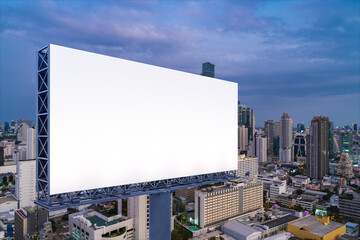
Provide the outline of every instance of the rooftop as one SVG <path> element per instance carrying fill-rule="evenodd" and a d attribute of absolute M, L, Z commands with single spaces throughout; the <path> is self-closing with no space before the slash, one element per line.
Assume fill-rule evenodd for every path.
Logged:
<path fill-rule="evenodd" d="M 287 223 L 295 220 L 299 218 L 293 215 L 286 215 L 286 216 L 276 219 L 263 223 L 260 225 L 268 226 L 270 229 L 275 227 L 280 226 Z"/>
<path fill-rule="evenodd" d="M 260 232 L 260 231 L 253 228 L 247 225 L 241 223 L 237 221 L 230 221 L 232 222 L 228 222 L 223 225 L 224 228 L 227 228 L 238 233 L 239 233 L 244 236 L 249 236 L 254 233 Z"/>
<path fill-rule="evenodd" d="M 98 217 L 99 216 L 93 215 L 95 216 L 86 217 L 86 219 L 90 221 L 93 224 L 97 224 L 95 225 L 99 227 L 102 226 L 109 226 L 115 224 L 119 222 L 121 222 L 121 220 L 119 219 L 108 222 Z"/>
<path fill-rule="evenodd" d="M 317 217 L 312 215 L 310 215 L 296 220 L 291 223 L 291 225 L 301 228 L 301 227 L 309 232 L 319 236 L 323 236 L 345 225 L 343 224 L 331 221 L 330 220 L 330 224 L 326 225 L 318 221 L 317 222 Z"/>

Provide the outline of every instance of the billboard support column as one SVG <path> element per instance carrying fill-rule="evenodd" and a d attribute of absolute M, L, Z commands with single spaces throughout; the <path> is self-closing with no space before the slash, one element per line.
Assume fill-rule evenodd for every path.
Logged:
<path fill-rule="evenodd" d="M 165 240 L 171 240 L 171 194 L 168 190 L 167 192 L 162 192 L 149 195 L 149 240 L 156 240 L 160 239 Z"/>

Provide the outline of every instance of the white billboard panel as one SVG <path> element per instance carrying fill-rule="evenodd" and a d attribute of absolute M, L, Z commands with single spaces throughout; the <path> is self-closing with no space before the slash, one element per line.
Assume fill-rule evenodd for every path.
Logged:
<path fill-rule="evenodd" d="M 202 76 L 168 69 L 121 59 L 53 45 L 50 46 L 50 194 L 54 194 L 135 183 L 233 170 L 237 169 L 237 83 Z"/>

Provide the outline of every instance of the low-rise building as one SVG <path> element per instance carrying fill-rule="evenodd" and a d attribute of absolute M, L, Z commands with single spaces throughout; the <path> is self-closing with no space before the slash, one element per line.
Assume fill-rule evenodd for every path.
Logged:
<path fill-rule="evenodd" d="M 339 199 L 339 216 L 342 217 L 354 218 L 355 219 L 358 221 L 360 221 L 360 195 L 356 194 L 357 193 L 353 193 L 349 195 L 340 196 Z"/>
<path fill-rule="evenodd" d="M 69 215 L 69 231 L 71 235 L 72 239 L 99 240 L 105 240 L 112 239 L 117 240 L 134 239 L 134 218 L 126 219 L 119 214 L 111 217 L 107 217 L 93 210 L 87 210 L 85 211 L 78 212 Z"/>
<path fill-rule="evenodd" d="M 256 178 L 258 174 L 258 158 L 256 157 L 247 157 L 244 155 L 239 155 L 238 159 L 238 163 L 237 176 L 244 178 L 245 177 L 252 179 Z"/>
<path fill-rule="evenodd" d="M 247 225 L 241 223 L 237 221 L 232 221 L 225 223 L 222 227 L 222 232 L 236 240 L 258 240 L 262 239 L 262 232 L 258 230 Z"/>
<path fill-rule="evenodd" d="M 291 177 L 292 181 L 292 186 L 296 188 L 306 189 L 306 185 L 310 183 L 310 178 L 306 176 L 301 175 L 297 175 L 293 177 Z"/>
<path fill-rule="evenodd" d="M 287 231 L 291 233 L 297 237 L 301 239 L 307 239 L 324 240 L 322 239 L 331 240 L 335 240 L 339 239 L 339 236 L 346 233 L 346 229 L 344 224 L 339 223 L 331 221 L 328 216 L 317 217 L 312 215 L 308 215 L 308 216 L 295 220 L 289 223 L 287 227 Z"/>
<path fill-rule="evenodd" d="M 291 214 L 288 214 L 284 216 L 273 220 L 271 220 L 256 226 L 259 229 L 263 229 L 263 234 L 264 238 L 272 236 L 278 234 L 278 233 L 286 230 L 288 223 L 296 219 L 298 219 L 299 218 Z"/>

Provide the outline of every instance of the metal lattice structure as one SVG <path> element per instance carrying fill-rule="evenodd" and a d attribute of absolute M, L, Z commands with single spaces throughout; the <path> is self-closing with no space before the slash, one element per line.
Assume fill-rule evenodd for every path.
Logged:
<path fill-rule="evenodd" d="M 38 51 L 38 82 L 37 105 L 37 172 L 36 186 L 37 188 L 37 198 L 36 203 L 43 208 L 50 210 L 56 210 L 89 204 L 115 200 L 139 195 L 159 193 L 169 191 L 174 191 L 178 189 L 198 186 L 231 180 L 236 178 L 236 170 L 207 174 L 155 181 L 132 184 L 80 191 L 53 195 L 50 195 L 50 134 L 49 130 L 50 124 L 50 111 L 49 107 L 50 93 L 50 47 L 47 46 Z"/>

